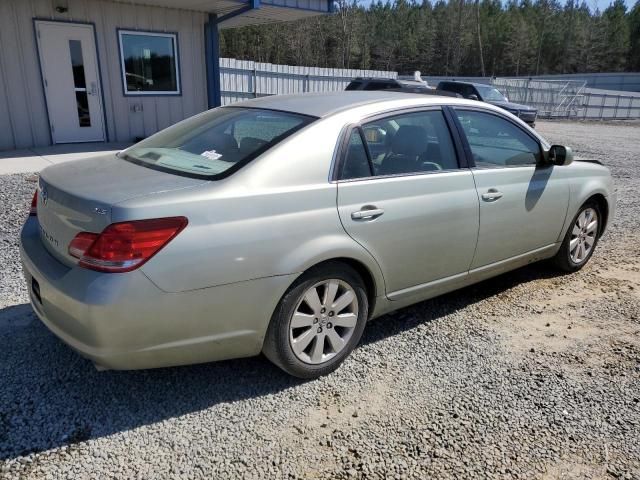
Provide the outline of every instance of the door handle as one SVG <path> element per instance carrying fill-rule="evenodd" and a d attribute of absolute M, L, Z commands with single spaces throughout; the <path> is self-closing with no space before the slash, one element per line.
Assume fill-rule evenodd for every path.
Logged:
<path fill-rule="evenodd" d="M 373 206 L 363 206 L 362 210 L 350 213 L 353 220 L 361 220 L 374 219 L 380 216 L 384 213 L 384 210 Z"/>
<path fill-rule="evenodd" d="M 91 81 L 90 87 L 91 87 L 89 91 L 88 90 L 89 95 L 95 96 L 98 92 L 97 91 L 97 82 L 93 81 L 92 83 Z"/>
<path fill-rule="evenodd" d="M 494 201 L 500 199 L 503 195 L 503 193 L 494 188 L 490 188 L 487 192 L 481 195 L 483 200 L 488 201 Z"/>

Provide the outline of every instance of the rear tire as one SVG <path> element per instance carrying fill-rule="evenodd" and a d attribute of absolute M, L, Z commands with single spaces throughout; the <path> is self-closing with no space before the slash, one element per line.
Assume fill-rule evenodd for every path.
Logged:
<path fill-rule="evenodd" d="M 368 316 L 368 301 L 365 285 L 359 274 L 348 265 L 338 262 L 327 262 L 311 269 L 302 275 L 287 291 L 276 308 L 268 328 L 263 347 L 263 353 L 275 364 L 288 373 L 299 378 L 312 379 L 328 374 L 337 369 L 360 341 Z"/>
<path fill-rule="evenodd" d="M 555 267 L 566 272 L 574 272 L 580 270 L 589 260 L 595 251 L 600 235 L 602 223 L 602 217 L 599 205 L 595 202 L 589 201 L 583 205 L 573 219 L 566 234 L 560 249 L 555 256 L 551 260 Z"/>

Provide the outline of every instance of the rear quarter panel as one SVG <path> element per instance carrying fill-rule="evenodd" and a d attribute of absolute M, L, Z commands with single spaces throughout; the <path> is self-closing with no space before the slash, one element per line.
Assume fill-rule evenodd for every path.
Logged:
<path fill-rule="evenodd" d="M 142 271 L 161 289 L 168 292 L 179 292 L 267 277 L 299 273 L 324 260 L 339 257 L 352 258 L 361 262 L 372 272 L 377 285 L 384 284 L 375 260 L 343 231 L 336 208 L 337 185 L 328 180 L 335 147 L 343 121 L 317 121 L 228 178 L 188 191 L 153 195 L 129 200 L 114 206 L 112 212 L 115 221 L 131 219 L 183 215 L 189 219 L 188 227 L 142 267 Z"/>

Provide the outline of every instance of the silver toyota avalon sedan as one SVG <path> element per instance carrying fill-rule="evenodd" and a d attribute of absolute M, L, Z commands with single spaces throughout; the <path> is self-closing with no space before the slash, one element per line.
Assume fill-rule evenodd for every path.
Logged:
<path fill-rule="evenodd" d="M 545 258 L 564 271 L 577 271 L 587 263 L 615 210 L 615 196 L 609 171 L 597 162 L 575 161 L 569 147 L 551 145 L 520 120 L 496 106 L 455 98 L 401 93 L 356 91 L 269 97 L 211 110 L 179 123 L 115 155 L 52 166 L 42 171 L 29 217 L 21 233 L 21 255 L 33 310 L 53 333 L 100 368 L 135 369 L 179 365 L 264 354 L 289 374 L 310 379 L 334 371 L 356 346 L 369 319 Z"/>

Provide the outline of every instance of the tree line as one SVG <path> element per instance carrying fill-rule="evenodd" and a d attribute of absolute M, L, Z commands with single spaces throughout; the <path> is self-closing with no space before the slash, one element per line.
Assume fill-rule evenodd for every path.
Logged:
<path fill-rule="evenodd" d="M 356 0 L 335 0 L 336 12 L 332 15 L 319 16 L 293 22 L 221 30 L 221 52 L 223 56 L 272 63 L 322 67 L 391 70 L 404 74 L 419 70 L 425 75 L 503 76 L 570 73 L 640 71 L 640 0 L 629 11 L 623 0 L 615 0 L 605 10 L 593 9 L 584 1 L 568 0 L 563 4 L 556 0 L 508 0 L 506 4 L 499 0 L 424 0 L 420 3 L 397 0 L 377 1 L 365 7 Z"/>

